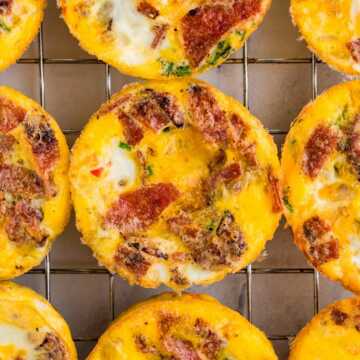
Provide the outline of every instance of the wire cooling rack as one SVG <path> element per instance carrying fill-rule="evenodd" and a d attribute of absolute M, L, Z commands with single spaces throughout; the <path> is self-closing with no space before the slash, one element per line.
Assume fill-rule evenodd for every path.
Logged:
<path fill-rule="evenodd" d="M 45 65 L 50 64 L 99 64 L 99 66 L 104 66 L 105 76 L 105 84 L 104 84 L 106 96 L 109 100 L 112 92 L 112 78 L 110 70 L 110 66 L 98 60 L 94 59 L 54 58 L 44 58 L 44 31 L 42 26 L 38 36 L 38 57 L 24 58 L 18 60 L 17 64 L 38 64 L 39 80 L 39 93 L 41 106 L 45 107 L 45 96 L 46 80 L 44 72 Z M 226 61 L 226 64 L 236 65 L 243 64 L 243 102 L 244 106 L 248 107 L 249 101 L 249 87 L 248 64 L 308 64 L 311 69 L 312 97 L 314 100 L 318 93 L 318 78 L 317 69 L 319 61 L 315 56 L 300 58 L 259 58 L 249 57 L 247 43 L 244 44 L 243 51 L 243 58 L 232 58 Z M 57 268 L 51 266 L 50 255 L 45 258 L 44 267 L 31 270 L 29 274 L 36 274 L 44 277 L 45 289 L 45 296 L 50 301 L 52 300 L 51 287 L 51 275 L 79 275 L 96 274 L 108 276 L 109 305 L 111 319 L 115 319 L 115 304 L 114 275 L 108 272 L 105 268 L 97 267 L 79 267 Z M 313 311 L 315 315 L 319 309 L 319 274 L 314 268 L 296 267 L 298 268 L 287 267 L 275 268 L 271 267 L 258 269 L 248 265 L 247 268 L 239 272 L 239 274 L 246 274 L 246 299 L 247 311 L 246 316 L 251 322 L 252 316 L 254 274 L 311 274 L 313 279 Z M 296 334 L 267 334 L 269 339 L 275 341 L 286 341 L 290 342 Z M 97 341 L 97 338 L 91 337 L 75 337 L 74 342 L 90 342 Z M 76 135 L 80 133 L 81 129 L 62 129 L 65 135 Z M 287 131 L 271 128 L 268 131 L 273 135 L 286 135 Z"/>

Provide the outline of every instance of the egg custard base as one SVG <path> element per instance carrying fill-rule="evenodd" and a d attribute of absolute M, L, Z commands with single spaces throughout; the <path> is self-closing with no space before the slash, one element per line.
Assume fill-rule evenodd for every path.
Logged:
<path fill-rule="evenodd" d="M 206 83 L 196 80 L 179 80 L 168 82 L 150 82 L 142 84 L 131 84 L 115 95 L 92 116 L 73 148 L 70 172 L 70 179 L 77 224 L 83 240 L 92 249 L 97 260 L 112 272 L 119 274 L 131 283 L 147 287 L 156 287 L 163 283 L 175 289 L 181 289 L 196 284 L 210 284 L 223 278 L 226 274 L 236 272 L 257 258 L 277 227 L 282 211 L 280 191 L 279 166 L 276 146 L 260 122 L 239 103 Z"/>
<path fill-rule="evenodd" d="M 222 63 L 235 51 L 242 47 L 247 38 L 255 31 L 262 21 L 271 4 L 271 0 L 180 0 L 124 0 L 120 1 L 108 0 L 59 0 L 62 15 L 71 32 L 79 41 L 82 48 L 126 74 L 147 79 L 163 79 L 185 77 L 199 73 Z"/>
<path fill-rule="evenodd" d="M 48 252 L 54 239 L 62 232 L 68 222 L 70 211 L 70 194 L 68 177 L 69 153 L 65 138 L 56 122 L 39 104 L 16 91 L 7 87 L 0 87 L 0 254 L 0 279 L 9 279 L 22 274 L 41 263 Z"/>
<path fill-rule="evenodd" d="M 181 296 L 171 293 L 166 293 L 131 307 L 119 317 L 101 337 L 94 349 L 87 359 L 92 360 L 112 359 L 116 360 L 130 358 L 135 360 L 148 359 L 191 359 L 195 360 L 206 359 L 220 360 L 231 359 L 276 360 L 277 358 L 270 342 L 263 333 L 238 313 L 223 305 L 213 298 L 207 295 L 185 294 Z"/>
<path fill-rule="evenodd" d="M 332 280 L 338 280 L 347 288 L 355 292 L 360 292 L 360 185 L 360 154 L 359 150 L 360 130 L 360 81 L 353 81 L 334 86 L 304 108 L 293 123 L 284 145 L 282 159 L 283 192 L 286 218 L 293 231 L 295 242 L 315 267 Z"/>

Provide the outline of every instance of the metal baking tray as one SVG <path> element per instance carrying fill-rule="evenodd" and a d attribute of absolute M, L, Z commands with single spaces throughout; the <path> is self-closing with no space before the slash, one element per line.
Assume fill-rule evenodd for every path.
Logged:
<path fill-rule="evenodd" d="M 320 92 L 332 85 L 347 80 L 345 76 L 335 72 L 317 60 L 298 39 L 299 35 L 291 22 L 289 14 L 289 0 L 273 0 L 273 5 L 264 22 L 245 47 L 222 66 L 200 76 L 240 101 L 261 120 L 273 135 L 280 149 L 290 124 L 302 107 Z M 264 331 L 274 344 L 280 360 L 287 359 L 289 344 L 298 331 L 325 305 L 350 294 L 339 285 L 324 278 L 311 268 L 292 242 L 290 232 L 283 221 L 275 236 L 260 259 L 239 273 L 229 276 L 225 280 L 208 287 L 194 287 L 189 291 L 209 293 L 226 305 L 239 311 Z M 121 74 L 82 51 L 60 18 L 55 0 L 50 0 L 40 34 L 17 64 L 0 74 L 0 84 L 14 87 L 41 103 L 59 122 L 71 146 L 92 113 L 113 93 L 117 91 L 125 84 L 137 80 Z M 120 313 L 132 304 L 166 290 L 163 288 L 152 290 L 129 286 L 124 280 L 110 274 L 96 262 L 88 248 L 82 245 L 72 220 L 65 232 L 55 243 L 51 252 L 42 265 L 16 280 L 32 288 L 47 297 L 62 314 L 70 325 L 79 353 L 79 358 L 84 359 L 111 321 Z"/>

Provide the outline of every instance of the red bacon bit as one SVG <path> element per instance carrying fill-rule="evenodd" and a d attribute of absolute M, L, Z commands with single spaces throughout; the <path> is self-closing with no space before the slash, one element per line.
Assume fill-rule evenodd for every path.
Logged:
<path fill-rule="evenodd" d="M 238 114 L 233 113 L 230 118 L 231 130 L 231 134 L 230 138 L 233 140 L 235 144 L 242 144 L 244 140 L 248 135 L 249 131 L 249 126 L 242 120 Z"/>
<path fill-rule="evenodd" d="M 192 86 L 189 90 L 190 95 L 189 100 L 190 107 L 192 114 L 192 124 L 203 133 L 206 140 L 221 144 L 227 141 L 227 127 L 225 114 L 220 108 L 215 98 L 208 88 L 197 86 Z"/>
<path fill-rule="evenodd" d="M 47 334 L 41 345 L 36 349 L 40 350 L 44 355 L 44 360 L 67 360 L 68 358 L 65 346 L 58 336 L 52 333 L 47 333 Z"/>
<path fill-rule="evenodd" d="M 26 116 L 26 110 L 23 108 L 15 104 L 11 101 L 4 97 L 0 97 L 0 131 L 6 133 L 16 128 L 19 124 L 23 122 Z"/>
<path fill-rule="evenodd" d="M 115 256 L 115 261 L 116 263 L 124 265 L 128 270 L 132 272 L 137 276 L 144 276 L 151 265 L 140 252 L 135 249 L 130 248 L 126 246 L 121 246 L 118 250 Z"/>
<path fill-rule="evenodd" d="M 348 318 L 349 317 L 348 314 L 347 314 L 340 310 L 336 308 L 333 308 L 331 312 L 331 317 L 335 324 L 340 326 L 343 325 Z"/>
<path fill-rule="evenodd" d="M 148 344 L 146 339 L 145 336 L 141 335 L 136 335 L 135 338 L 135 343 L 138 350 L 143 353 L 148 354 L 154 354 L 154 355 L 158 354 L 157 348 L 153 346 Z"/>
<path fill-rule="evenodd" d="M 356 63 L 359 63 L 360 61 L 360 38 L 357 39 L 352 41 L 348 43 L 347 42 L 347 47 L 350 52 L 353 59 Z"/>
<path fill-rule="evenodd" d="M 34 115 L 28 118 L 24 125 L 27 138 L 31 145 L 33 152 L 37 159 L 38 165 L 42 172 L 47 173 L 51 170 L 59 156 L 60 156 L 59 151 L 58 142 L 56 138 L 53 130 L 47 120 L 45 116 Z"/>
<path fill-rule="evenodd" d="M 121 233 L 125 235 L 129 235 L 145 229 L 153 223 L 155 222 L 162 212 L 169 204 L 177 199 L 180 195 L 175 186 L 169 183 L 160 183 L 152 185 L 145 186 L 133 192 L 122 194 L 116 203 L 112 205 L 106 216 L 105 221 L 108 225 L 112 225 L 118 228 Z"/>
<path fill-rule="evenodd" d="M 241 169 L 239 164 L 237 163 L 233 163 L 223 168 L 217 176 L 217 178 L 221 180 L 225 183 L 229 183 L 234 180 L 235 180 L 241 176 Z"/>
<path fill-rule="evenodd" d="M 10 14 L 13 2 L 13 0 L 0 0 L 0 15 L 9 14 Z"/>
<path fill-rule="evenodd" d="M 319 173 L 322 167 L 325 163 L 332 151 L 336 149 L 338 138 L 337 134 L 329 127 L 323 125 L 319 125 L 314 131 L 310 137 L 305 147 L 305 151 L 303 163 L 303 167 L 305 174 L 311 177 L 311 178 L 315 178 Z"/>
<path fill-rule="evenodd" d="M 23 167 L 14 165 L 0 165 L 0 191 L 8 192 L 17 196 L 28 197 L 35 196 L 33 195 L 42 196 L 44 193 L 44 185 L 42 179 L 33 171 Z"/>
<path fill-rule="evenodd" d="M 173 356 L 175 360 L 201 360 L 193 345 L 190 341 L 177 338 L 167 335 L 169 336 L 165 336 L 164 341 L 164 346 L 167 352 L 168 352 Z"/>
<path fill-rule="evenodd" d="M 40 228 L 40 224 L 43 218 L 42 210 L 34 208 L 26 201 L 19 201 L 13 208 L 9 209 L 9 213 L 7 215 L 7 219 L 5 229 L 10 240 L 16 243 L 21 244 L 28 241 L 35 242 L 39 246 L 43 246 L 47 240 L 47 236 L 42 232 Z"/>
<path fill-rule="evenodd" d="M 4 135 L 0 133 L 0 163 L 4 160 L 5 156 L 5 155 L 9 154 L 12 150 L 12 149 L 16 142 L 16 139 L 11 135 Z"/>
<path fill-rule="evenodd" d="M 261 0 L 231 0 L 223 1 L 217 3 L 213 1 L 200 7 L 190 10 L 188 14 L 181 20 L 182 28 L 182 36 L 187 57 L 193 67 L 197 67 L 221 38 L 225 34 L 233 27 L 240 22 L 245 21 L 254 16 L 261 11 Z"/>
<path fill-rule="evenodd" d="M 154 38 L 151 44 L 151 48 L 156 49 L 163 40 L 165 39 L 166 33 L 169 27 L 167 24 L 159 24 L 161 25 L 157 25 L 153 26 L 152 30 L 154 33 Z"/>
<path fill-rule="evenodd" d="M 137 144 L 141 141 L 143 137 L 143 133 L 142 129 L 136 122 L 123 112 L 118 113 L 118 117 L 120 121 L 124 127 L 124 134 L 126 141 L 128 144 L 133 146 Z"/>
<path fill-rule="evenodd" d="M 272 211 L 276 213 L 282 211 L 283 208 L 281 196 L 281 191 L 280 182 L 273 172 L 273 168 L 269 167 L 267 172 L 267 176 L 269 184 L 269 191 L 272 198 L 272 204 L 273 202 Z"/>
<path fill-rule="evenodd" d="M 355 121 L 350 134 L 348 148 L 346 149 L 347 151 L 348 158 L 350 161 L 353 167 L 359 178 L 360 178 L 360 117 L 358 114 L 355 119 Z"/>
<path fill-rule="evenodd" d="M 309 246 L 306 252 L 314 266 L 321 265 L 325 263 L 339 258 L 339 247 L 338 240 L 331 235 L 331 226 L 329 225 L 323 220 L 317 216 L 314 216 L 306 221 L 303 225 L 303 233 L 305 238 L 308 242 Z"/>
<path fill-rule="evenodd" d="M 184 115 L 180 110 L 175 98 L 175 97 L 167 93 L 159 93 L 153 92 L 153 96 L 156 101 L 158 105 L 167 116 L 172 123 L 177 127 L 182 127 L 184 124 Z"/>
<path fill-rule="evenodd" d="M 139 12 L 144 15 L 151 19 L 156 19 L 159 15 L 159 11 L 154 7 L 146 1 L 141 1 L 139 5 L 137 7 L 138 12 Z"/>
<path fill-rule="evenodd" d="M 95 169 L 94 169 L 90 171 L 92 175 L 96 177 L 100 177 L 104 170 L 104 168 L 100 167 Z"/>

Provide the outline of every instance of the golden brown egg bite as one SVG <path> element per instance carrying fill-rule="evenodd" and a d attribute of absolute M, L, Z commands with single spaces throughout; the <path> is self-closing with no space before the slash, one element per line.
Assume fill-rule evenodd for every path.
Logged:
<path fill-rule="evenodd" d="M 78 228 L 85 243 L 91 247 L 97 259 L 111 271 L 119 274 L 129 281 L 147 287 L 156 287 L 163 283 L 175 289 L 185 288 L 194 284 L 207 284 L 221 279 L 228 273 L 236 272 L 257 258 L 277 227 L 282 211 L 277 150 L 272 138 L 263 127 L 241 104 L 207 84 L 196 80 L 179 80 L 168 82 L 153 82 L 129 85 L 115 95 L 94 114 L 73 148 L 70 172 L 70 178 Z"/>
<path fill-rule="evenodd" d="M 0 71 L 2 71 L 21 57 L 34 38 L 38 31 L 44 15 L 44 11 L 46 4 L 46 0 L 0 0 Z"/>
<path fill-rule="evenodd" d="M 111 359 L 115 360 L 126 359 L 140 360 L 145 359 L 208 360 L 244 359 L 259 360 L 273 360 L 277 359 L 271 344 L 263 333 L 238 313 L 226 307 L 210 296 L 204 295 L 185 294 L 181 296 L 171 293 L 167 293 L 133 306 L 119 317 L 102 336 L 95 348 L 89 356 L 87 360 L 100 360 Z"/>
<path fill-rule="evenodd" d="M 317 56 L 336 70 L 349 74 L 360 74 L 360 4 L 359 0 L 291 0 L 291 13 L 293 21 L 296 24 L 309 47 Z"/>
<path fill-rule="evenodd" d="M 33 291 L 27 288 L 11 282 L 0 282 L 0 358 L 6 360 L 77 360 L 76 350 L 72 340 L 70 331 L 66 323 L 59 313 L 42 297 Z"/>
<path fill-rule="evenodd" d="M 48 252 L 53 241 L 63 230 L 68 221 L 70 210 L 70 198 L 68 174 L 69 153 L 65 138 L 54 119 L 48 114 L 35 102 L 15 90 L 5 87 L 0 87 L 0 255 L 0 279 L 8 279 L 22 274 L 40 263 Z"/>
<path fill-rule="evenodd" d="M 325 308 L 307 324 L 297 336 L 291 347 L 291 352 L 289 360 L 351 360 L 358 360 L 360 356 L 360 298 L 352 298 L 339 301 Z"/>
<path fill-rule="evenodd" d="M 333 87 L 304 108 L 292 125 L 283 149 L 282 166 L 284 202 L 287 220 L 293 230 L 295 242 L 313 265 L 331 279 L 341 281 L 344 286 L 356 292 L 360 292 L 360 149 L 360 81 L 353 81 Z"/>
<path fill-rule="evenodd" d="M 202 72 L 225 61 L 234 51 L 240 48 L 251 34 L 259 26 L 271 4 L 271 0 L 125 0 L 119 1 L 109 0 L 59 0 L 62 15 L 71 32 L 79 41 L 81 46 L 90 53 L 124 73 L 142 78 L 159 79 L 183 77 Z"/>

